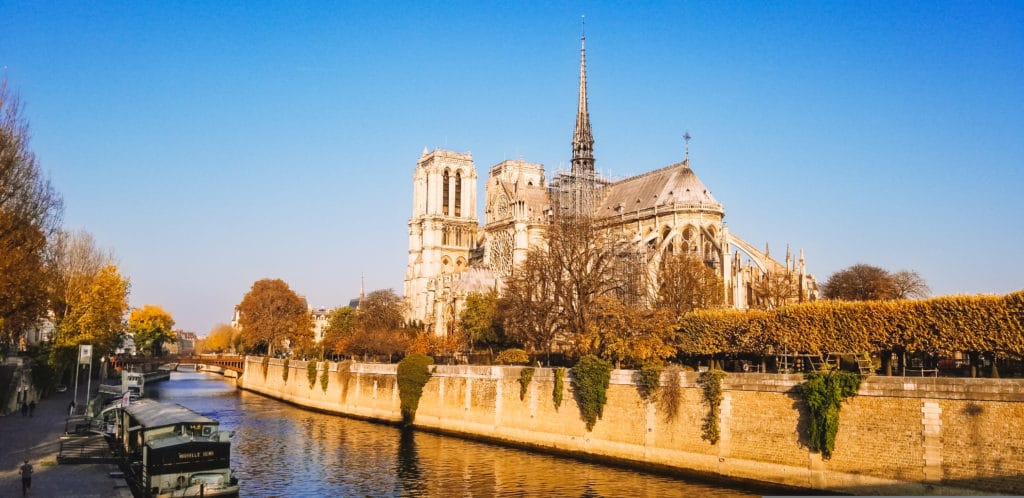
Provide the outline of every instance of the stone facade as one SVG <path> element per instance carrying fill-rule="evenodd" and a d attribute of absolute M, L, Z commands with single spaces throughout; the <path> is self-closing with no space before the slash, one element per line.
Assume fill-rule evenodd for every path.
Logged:
<path fill-rule="evenodd" d="M 724 222 L 725 210 L 696 175 L 687 154 L 681 162 L 615 182 L 600 178 L 594 171 L 594 146 L 587 101 L 585 50 L 581 47 L 580 79 L 578 109 L 573 138 L 571 171 L 558 173 L 548 184 L 543 164 L 510 159 L 491 167 L 485 187 L 484 225 L 479 227 L 475 213 L 477 173 L 471 155 L 444 150 L 423 151 L 414 174 L 413 215 L 409 222 L 409 259 L 405 281 L 409 318 L 438 336 L 451 332 L 468 294 L 502 288 L 502 283 L 532 248 L 541 246 L 552 216 L 562 212 L 582 213 L 597 219 L 614 241 L 629 242 L 647 264 L 647 281 L 656 283 L 657 270 L 666 254 L 686 254 L 701 260 L 718 273 L 724 284 L 724 302 L 737 310 L 765 304 L 768 299 L 755 291 L 760 281 L 782 275 L 795 289 L 789 300 L 800 301 L 817 298 L 817 282 L 807 272 L 802 250 L 797 260 L 788 249 L 783 263 L 731 233 Z"/>
<path fill-rule="evenodd" d="M 404 288 L 410 318 L 426 325 L 437 335 L 448 333 L 447 326 L 452 323 L 455 310 L 453 286 L 459 275 L 468 270 L 471 254 L 477 247 L 478 219 L 475 214 L 477 174 L 471 155 L 442 150 L 429 152 L 425 148 L 414 173 L 413 215 L 409 222 L 409 256 Z"/>

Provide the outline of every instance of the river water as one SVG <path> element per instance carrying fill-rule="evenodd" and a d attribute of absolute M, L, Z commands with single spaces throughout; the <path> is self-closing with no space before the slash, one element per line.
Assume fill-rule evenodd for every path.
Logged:
<path fill-rule="evenodd" d="M 761 489 L 743 484 L 707 483 L 598 464 L 427 433 L 401 430 L 395 427 L 310 411 L 235 388 L 233 381 L 215 374 L 174 372 L 170 380 L 146 385 L 147 397 L 177 403 L 220 421 L 222 429 L 233 431 L 231 463 L 241 483 L 241 496 L 417 496 L 510 497 L 555 496 L 574 497 L 753 496 L 777 494 L 779 490 Z"/>

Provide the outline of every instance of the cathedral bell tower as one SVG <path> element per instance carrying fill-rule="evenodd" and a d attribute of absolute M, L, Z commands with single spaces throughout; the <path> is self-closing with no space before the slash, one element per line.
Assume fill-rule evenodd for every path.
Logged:
<path fill-rule="evenodd" d="M 459 274 L 467 270 L 471 251 L 475 249 L 479 222 L 475 212 L 477 175 L 471 154 L 437 149 L 430 153 L 425 148 L 414 172 L 413 212 L 409 222 L 409 257 L 404 287 L 404 296 L 409 307 L 407 318 L 422 323 L 427 330 L 439 335 L 445 335 L 442 324 L 448 322 L 443 318 L 454 310 L 452 286 Z"/>

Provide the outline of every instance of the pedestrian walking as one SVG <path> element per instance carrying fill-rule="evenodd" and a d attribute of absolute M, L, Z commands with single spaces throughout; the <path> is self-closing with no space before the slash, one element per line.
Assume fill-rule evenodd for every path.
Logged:
<path fill-rule="evenodd" d="M 29 404 L 29 416 L 32 417 L 34 416 L 34 412 L 36 405 L 35 400 L 31 400 Z"/>
<path fill-rule="evenodd" d="M 21 414 L 24 417 L 28 415 L 28 407 L 27 403 L 23 401 L 20 408 Z"/>
<path fill-rule="evenodd" d="M 69 404 L 69 416 L 73 416 L 75 414 L 75 410 L 76 404 L 74 400 L 72 400 Z"/>
<path fill-rule="evenodd" d="M 33 468 L 29 461 L 25 460 L 24 464 L 20 467 L 20 471 L 22 483 L 22 491 L 23 497 L 31 487 L 31 483 Z"/>

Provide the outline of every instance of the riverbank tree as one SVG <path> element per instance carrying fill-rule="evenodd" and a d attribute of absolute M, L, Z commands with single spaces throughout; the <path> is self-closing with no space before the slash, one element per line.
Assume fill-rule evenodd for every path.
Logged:
<path fill-rule="evenodd" d="M 20 99 L 8 87 L 6 78 L 0 80 L 0 347 L 14 347 L 19 343 L 28 329 L 36 325 L 48 313 L 48 273 L 45 269 L 47 241 L 58 230 L 64 203 L 44 173 L 29 145 L 29 128 L 27 120 L 22 117 Z"/>
<path fill-rule="evenodd" d="M 196 348 L 198 352 L 220 353 L 231 352 L 240 353 L 241 334 L 238 330 L 228 324 L 218 323 L 213 327 L 205 338 L 200 340 L 200 344 Z"/>
<path fill-rule="evenodd" d="M 336 316 L 336 322 L 331 329 L 331 340 L 335 341 L 334 351 L 343 354 L 363 356 L 380 355 L 391 357 L 405 353 L 415 337 L 415 329 L 405 326 L 405 302 L 392 289 L 371 291 L 361 302 L 353 318 L 348 311 Z"/>
<path fill-rule="evenodd" d="M 856 264 L 831 275 L 822 286 L 822 296 L 826 299 L 848 300 L 855 301 L 924 298 L 928 296 L 929 289 L 925 281 L 918 273 L 908 270 L 904 270 L 893 273 L 879 267 L 865 264 Z"/>
<path fill-rule="evenodd" d="M 160 306 L 147 304 L 140 308 L 132 309 L 128 322 L 128 329 L 133 335 L 136 347 L 153 357 L 162 356 L 163 345 L 176 339 L 173 327 L 175 322 L 172 316 Z"/>
<path fill-rule="evenodd" d="M 255 282 L 237 307 L 242 338 L 247 346 L 257 351 L 263 351 L 271 357 L 281 348 L 306 348 L 313 338 L 313 321 L 305 300 L 292 290 L 282 279 L 263 279 Z"/>

